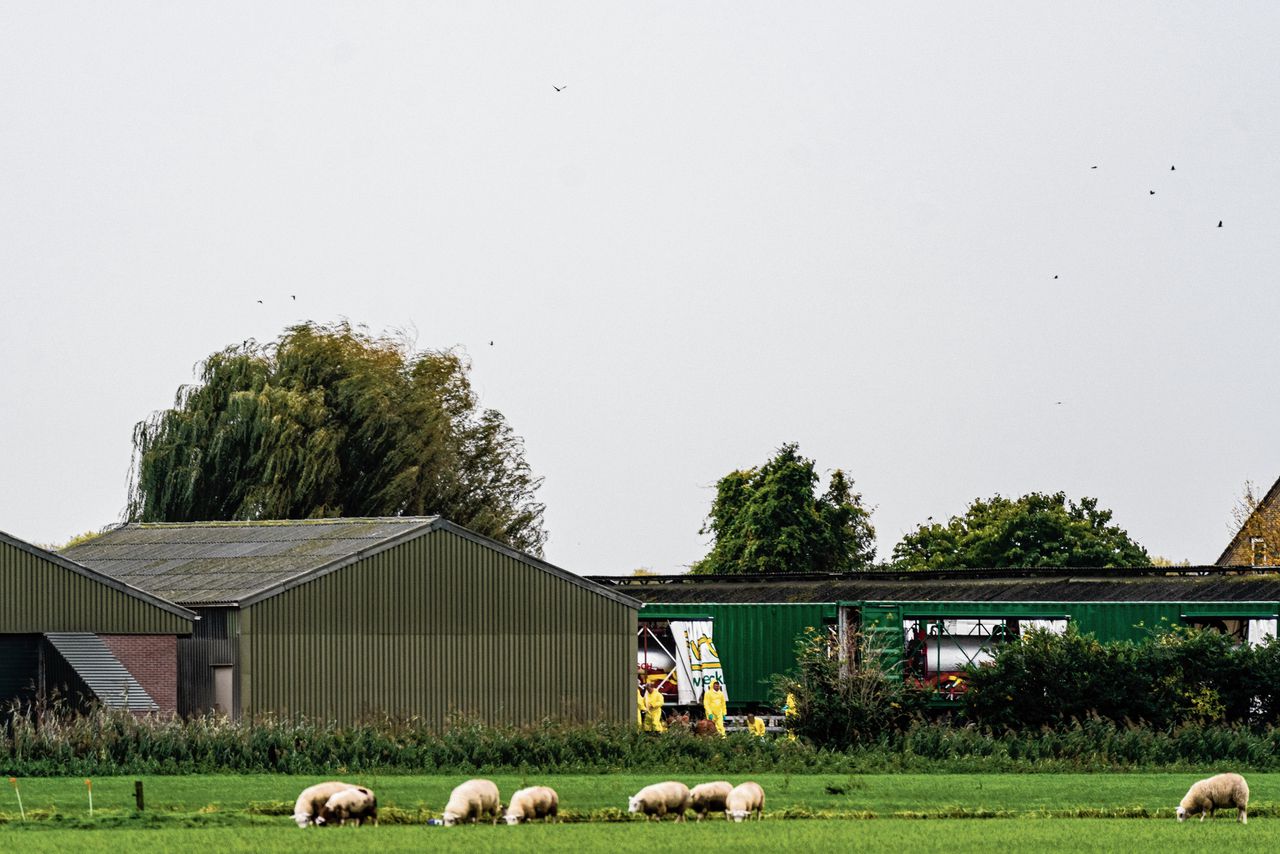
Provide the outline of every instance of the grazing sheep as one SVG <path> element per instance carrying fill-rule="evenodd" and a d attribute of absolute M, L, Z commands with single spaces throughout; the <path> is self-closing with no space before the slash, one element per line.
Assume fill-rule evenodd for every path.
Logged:
<path fill-rule="evenodd" d="M 300 828 L 304 828 L 310 824 L 314 824 L 316 818 L 331 796 L 353 786 L 347 783 L 336 781 L 330 781 L 311 786 L 303 790 L 296 800 L 293 818 Z"/>
<path fill-rule="evenodd" d="M 514 825 L 540 817 L 546 821 L 554 821 L 558 815 L 558 794 L 552 789 L 545 786 L 537 786 L 518 790 L 511 798 L 504 819 L 508 825 Z"/>
<path fill-rule="evenodd" d="M 1202 823 L 1206 816 L 1212 817 L 1216 808 L 1235 808 L 1237 812 L 1237 820 L 1241 823 L 1247 823 L 1247 807 L 1249 796 L 1249 788 L 1243 777 L 1234 773 L 1225 773 L 1195 782 L 1181 801 L 1176 812 L 1178 821 L 1182 822 L 1189 816 L 1200 813 Z"/>
<path fill-rule="evenodd" d="M 316 826 L 335 824 L 343 825 L 349 820 L 361 827 L 366 820 L 372 820 L 376 826 L 378 814 L 376 798 L 369 789 L 362 787 L 353 787 L 333 794 L 322 808 L 316 820 Z"/>
<path fill-rule="evenodd" d="M 676 821 L 685 821 L 685 812 L 689 805 L 690 793 L 686 785 L 675 780 L 646 786 L 629 799 L 628 812 L 632 814 L 643 813 L 647 819 L 656 817 L 660 821 L 667 813 L 674 813 Z"/>
<path fill-rule="evenodd" d="M 690 806 L 697 815 L 697 820 L 701 821 L 709 812 L 725 812 L 725 800 L 733 787 L 728 781 L 716 781 L 697 785 L 690 791 Z"/>
<path fill-rule="evenodd" d="M 749 817 L 754 812 L 757 819 L 761 819 L 765 802 L 765 796 L 761 787 L 756 782 L 745 782 L 733 788 L 726 798 L 725 807 L 726 816 L 730 818 L 735 822 L 740 822 Z"/>
<path fill-rule="evenodd" d="M 454 788 L 443 814 L 443 821 L 445 826 L 468 822 L 475 823 L 482 817 L 491 817 L 496 825 L 501 809 L 499 790 L 493 782 L 485 779 L 471 779 Z"/>

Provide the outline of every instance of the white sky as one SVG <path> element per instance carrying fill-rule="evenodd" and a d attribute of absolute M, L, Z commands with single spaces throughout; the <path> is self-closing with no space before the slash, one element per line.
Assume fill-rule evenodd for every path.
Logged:
<path fill-rule="evenodd" d="M 411 327 L 420 347 L 464 346 L 482 402 L 505 413 L 544 482 L 549 560 L 580 573 L 678 570 L 706 553 L 701 527 L 718 478 L 793 441 L 824 470 L 844 467 L 875 512 L 881 558 L 918 522 L 960 513 L 973 498 L 1038 490 L 1096 496 L 1152 554 L 1211 563 L 1226 544 L 1230 508 L 1247 477 L 1265 489 L 1280 472 L 1275 342 L 1280 261 L 1280 7 L 1273 3 L 973 3 L 699 3 L 5 3 L 0 9 L 0 530 L 43 544 L 118 520 L 125 501 L 133 424 L 166 405 L 207 354 L 248 337 L 269 342 L 293 321 L 349 319 L 377 331 Z"/>

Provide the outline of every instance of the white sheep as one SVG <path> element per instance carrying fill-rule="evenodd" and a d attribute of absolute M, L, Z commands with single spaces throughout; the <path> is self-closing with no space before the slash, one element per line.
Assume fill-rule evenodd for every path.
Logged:
<path fill-rule="evenodd" d="M 331 796 L 348 788 L 352 788 L 352 784 L 336 781 L 329 781 L 308 787 L 301 792 L 295 803 L 294 820 L 300 828 L 305 828 L 308 824 L 315 824 L 315 819 Z"/>
<path fill-rule="evenodd" d="M 690 792 L 690 806 L 697 815 L 697 820 L 701 821 L 709 812 L 724 812 L 726 799 L 733 787 L 729 782 L 723 780 L 696 785 Z"/>
<path fill-rule="evenodd" d="M 378 816 L 376 796 L 369 789 L 362 787 L 352 787 L 333 794 L 321 809 L 315 821 L 317 826 L 336 824 L 343 825 L 348 821 L 353 821 L 357 826 L 362 826 L 366 820 L 372 820 L 376 826 Z"/>
<path fill-rule="evenodd" d="M 544 786 L 536 786 L 518 790 L 511 798 L 504 819 L 508 825 L 514 825 L 540 817 L 546 821 L 554 821 L 558 815 L 558 796 L 554 789 Z"/>
<path fill-rule="evenodd" d="M 756 782 L 744 782 L 733 788 L 726 798 L 725 806 L 726 816 L 736 822 L 740 822 L 749 817 L 754 812 L 757 819 L 762 819 L 765 800 L 763 789 Z"/>
<path fill-rule="evenodd" d="M 498 788 L 492 781 L 485 779 L 471 779 L 454 788 L 443 813 L 443 822 L 445 826 L 468 822 L 475 823 L 481 818 L 492 817 L 494 825 L 501 811 L 500 797 Z"/>
<path fill-rule="evenodd" d="M 690 792 L 685 784 L 675 781 L 668 781 L 643 787 L 638 793 L 630 798 L 628 810 L 631 814 L 642 813 L 648 818 L 656 818 L 660 821 L 667 813 L 674 813 L 676 821 L 684 821 L 690 798 Z"/>
<path fill-rule="evenodd" d="M 1241 823 L 1247 823 L 1247 807 L 1249 796 L 1249 788 L 1243 777 L 1234 773 L 1224 773 L 1195 782 L 1181 801 L 1176 812 L 1178 821 L 1182 823 L 1187 817 L 1200 813 L 1202 823 L 1206 816 L 1212 817 L 1216 809 L 1229 807 L 1237 809 L 1237 820 Z"/>

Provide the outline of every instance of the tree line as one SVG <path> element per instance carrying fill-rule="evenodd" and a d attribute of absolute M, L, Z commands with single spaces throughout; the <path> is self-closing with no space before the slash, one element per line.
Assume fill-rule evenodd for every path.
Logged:
<path fill-rule="evenodd" d="M 524 444 L 498 410 L 482 407 L 470 384 L 470 363 L 456 350 L 416 350 L 400 339 L 374 335 L 344 322 L 326 325 L 307 323 L 288 328 L 272 343 L 246 341 L 209 355 L 199 366 L 197 382 L 179 388 L 173 405 L 136 424 L 126 517 L 132 521 L 204 521 L 366 516 L 437 515 L 537 556 L 546 540 L 544 505 L 535 497 L 542 481 L 526 462 Z M 836 468 L 822 490 L 815 463 L 789 442 L 758 467 L 732 471 L 718 480 L 712 506 L 699 532 L 710 537 L 709 552 L 689 569 L 694 573 L 803 573 L 865 570 L 877 563 L 872 512 L 845 471 Z M 1152 560 L 1094 499 L 1036 492 L 1016 498 L 978 499 L 944 523 L 924 522 L 893 547 L 890 565 L 903 571 L 944 567 L 1141 566 Z"/>

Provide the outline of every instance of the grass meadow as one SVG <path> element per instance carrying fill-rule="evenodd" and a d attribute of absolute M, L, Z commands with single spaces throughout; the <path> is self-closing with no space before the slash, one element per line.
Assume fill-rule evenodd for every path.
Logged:
<path fill-rule="evenodd" d="M 1251 824 L 1240 827 L 1227 812 L 1210 822 L 1178 825 L 1172 811 L 1190 783 L 1202 775 L 1193 773 L 995 774 L 751 775 L 767 792 L 766 821 L 737 825 L 723 821 L 655 824 L 630 819 L 625 812 L 627 796 L 659 776 L 629 773 L 610 775 L 492 775 L 505 796 L 523 785 L 548 784 L 558 790 L 566 823 L 549 826 L 444 828 L 424 823 L 438 814 L 461 775 L 334 775 L 375 789 L 383 818 L 379 827 L 298 830 L 289 818 L 296 793 L 319 778 L 282 775 L 223 775 L 94 778 L 94 816 L 90 816 L 84 778 L 31 778 L 18 781 L 28 820 L 21 821 L 11 785 L 0 791 L 0 850 L 32 852 L 105 851 L 427 851 L 467 849 L 468 853 L 513 851 L 650 852 L 678 846 L 686 850 L 780 850 L 806 846 L 850 850 L 966 851 L 979 849 L 1093 851 L 1220 845 L 1239 851 L 1280 850 L 1280 774 L 1250 774 Z M 144 781 L 147 808 L 141 815 L 134 808 L 134 779 Z M 703 779 L 681 775 L 691 785 Z"/>

